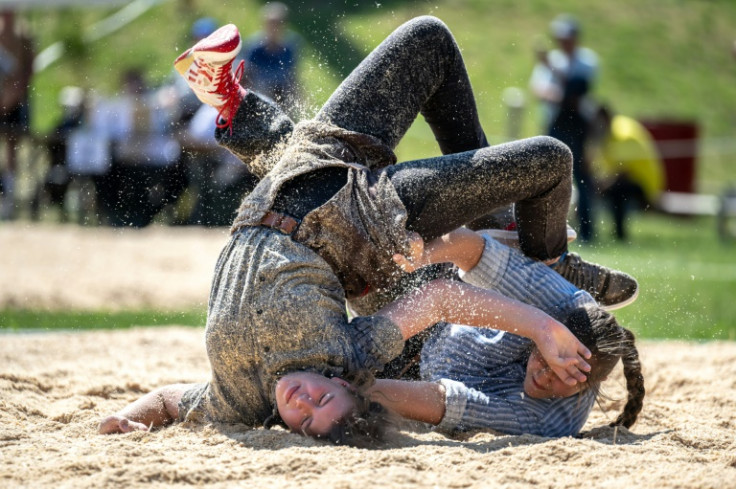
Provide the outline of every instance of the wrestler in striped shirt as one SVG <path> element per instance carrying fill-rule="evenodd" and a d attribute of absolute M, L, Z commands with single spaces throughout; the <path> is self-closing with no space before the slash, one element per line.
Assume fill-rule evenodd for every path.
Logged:
<path fill-rule="evenodd" d="M 506 332 L 448 324 L 428 339 L 422 351 L 421 372 L 423 380 L 410 387 L 408 382 L 378 380 L 374 388 L 375 399 L 406 417 L 435 424 L 440 431 L 492 430 L 510 434 L 530 433 L 545 436 L 574 436 L 583 427 L 593 406 L 600 384 L 621 357 L 623 362 L 629 396 L 624 412 L 613 424 L 632 425 L 641 409 L 644 394 L 643 381 L 633 335 L 618 324 L 613 316 L 601 309 L 587 292 L 579 290 L 542 262 L 535 261 L 481 233 L 477 234 L 467 230 L 459 230 L 419 252 L 423 257 L 411 263 L 407 260 L 399 262 L 411 268 L 431 262 L 446 260 L 455 261 L 462 270 L 461 277 L 467 283 L 499 292 L 506 296 L 537 307 L 568 327 L 594 353 L 589 362 L 593 368 L 586 383 L 573 386 L 565 385 L 544 363 L 531 339 Z M 416 396 L 426 396 L 421 409 L 417 409 Z M 432 394 L 432 385 L 441 387 L 433 390 L 441 395 Z M 414 401 L 405 395 L 411 391 Z"/>

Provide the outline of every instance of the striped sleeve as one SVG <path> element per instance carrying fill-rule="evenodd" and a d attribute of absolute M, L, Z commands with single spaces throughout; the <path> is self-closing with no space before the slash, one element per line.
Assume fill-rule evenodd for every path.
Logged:
<path fill-rule="evenodd" d="M 532 259 L 498 242 L 487 235 L 483 235 L 485 243 L 484 251 L 478 264 L 468 272 L 459 272 L 462 280 L 472 285 L 495 290 L 509 297 L 539 308 L 557 320 L 562 320 L 575 308 L 587 304 L 595 304 L 593 298 L 586 292 L 578 289 L 544 263 Z"/>
<path fill-rule="evenodd" d="M 520 418 L 524 415 L 514 404 L 496 396 L 487 395 L 475 389 L 468 388 L 464 383 L 448 379 L 443 379 L 439 381 L 445 388 L 445 415 L 436 429 L 445 432 L 463 431 L 476 428 L 491 429 L 510 434 L 519 434 L 524 432 L 523 427 L 526 423 Z"/>
<path fill-rule="evenodd" d="M 349 370 L 368 369 L 374 371 L 380 371 L 388 363 L 396 357 L 400 355 L 404 346 L 404 340 L 398 327 L 388 318 L 381 316 L 362 316 L 352 319 L 349 330 L 353 355 L 349 360 Z"/>
<path fill-rule="evenodd" d="M 588 389 L 580 394 L 561 399 L 556 399 L 548 400 L 549 405 L 545 410 L 538 422 L 540 435 L 550 437 L 573 436 L 577 435 L 583 427 L 587 420 L 595 402 L 595 393 L 592 389 Z"/>
<path fill-rule="evenodd" d="M 437 429 L 444 432 L 467 431 L 477 429 L 493 430 L 510 435 L 531 434 L 549 437 L 576 436 L 585 423 L 592 408 L 595 397 L 592 391 L 588 390 L 582 394 L 560 399 L 532 399 L 525 395 L 518 385 L 498 383 L 491 392 L 470 388 L 461 382 L 448 379 L 438 380 L 445 387 L 445 415 Z"/>

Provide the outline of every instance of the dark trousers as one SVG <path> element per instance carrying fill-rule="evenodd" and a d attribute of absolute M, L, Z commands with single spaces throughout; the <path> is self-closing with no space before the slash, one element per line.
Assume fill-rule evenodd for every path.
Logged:
<path fill-rule="evenodd" d="M 400 26 L 349 75 L 321 109 L 316 118 L 346 129 L 375 136 L 394 149 L 418 115 L 422 114 L 434 133 L 444 156 L 404 162 L 386 169 L 408 213 L 408 228 L 419 233 L 427 241 L 498 209 L 514 203 L 522 250 L 529 256 L 543 260 L 556 257 L 566 251 L 566 218 L 571 192 L 571 154 L 566 146 L 555 139 L 543 136 L 489 147 L 480 123 L 472 89 L 461 54 L 449 29 L 438 18 L 420 17 Z"/>
<path fill-rule="evenodd" d="M 595 185 L 585 157 L 585 146 L 588 133 L 588 123 L 577 107 L 562 109 L 550 128 L 549 134 L 567 145 L 571 149 L 573 160 L 573 180 L 578 192 L 578 197 L 576 209 L 576 215 L 578 219 L 578 233 L 581 241 L 591 241 L 594 237 L 593 203 L 595 192 Z"/>
<path fill-rule="evenodd" d="M 627 238 L 626 225 L 627 214 L 632 210 L 643 208 L 646 204 L 647 200 L 641 186 L 632 181 L 624 174 L 617 176 L 613 184 L 606 189 L 603 194 L 609 205 L 614 219 L 615 231 L 617 239 L 624 240 Z"/>

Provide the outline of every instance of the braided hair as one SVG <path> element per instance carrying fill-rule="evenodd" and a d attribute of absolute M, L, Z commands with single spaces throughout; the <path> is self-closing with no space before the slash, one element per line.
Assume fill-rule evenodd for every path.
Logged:
<path fill-rule="evenodd" d="M 643 406 L 643 399 L 645 395 L 645 390 L 638 350 L 635 345 L 635 336 L 631 331 L 618 324 L 614 316 L 597 306 L 589 306 L 576 309 L 569 315 L 565 324 L 592 353 L 591 361 L 597 365 L 590 374 L 587 382 L 591 388 L 598 389 L 601 381 L 609 374 L 620 358 L 623 365 L 623 372 L 626 380 L 627 398 L 623 411 L 611 425 L 629 427 L 634 424 Z"/>

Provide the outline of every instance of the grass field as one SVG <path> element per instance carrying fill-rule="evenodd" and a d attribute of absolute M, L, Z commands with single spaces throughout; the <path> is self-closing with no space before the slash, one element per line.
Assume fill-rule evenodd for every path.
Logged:
<path fill-rule="evenodd" d="M 631 230 L 631 244 L 618 244 L 610 240 L 600 239 L 598 245 L 582 247 L 579 251 L 585 257 L 632 273 L 640 281 L 641 291 L 639 299 L 633 305 L 616 312 L 617 318 L 642 336 L 650 338 L 736 339 L 736 241 L 724 242 L 717 239 L 715 221 L 711 218 L 676 218 L 653 214 L 644 214 L 633 219 Z"/>
<path fill-rule="evenodd" d="M 108 329 L 120 329 L 138 326 L 158 326 L 175 325 L 199 327 L 204 326 L 206 318 L 206 310 L 170 312 L 150 310 L 124 311 L 50 311 L 15 309 L 0 310 L 0 329 L 32 331 Z"/>

